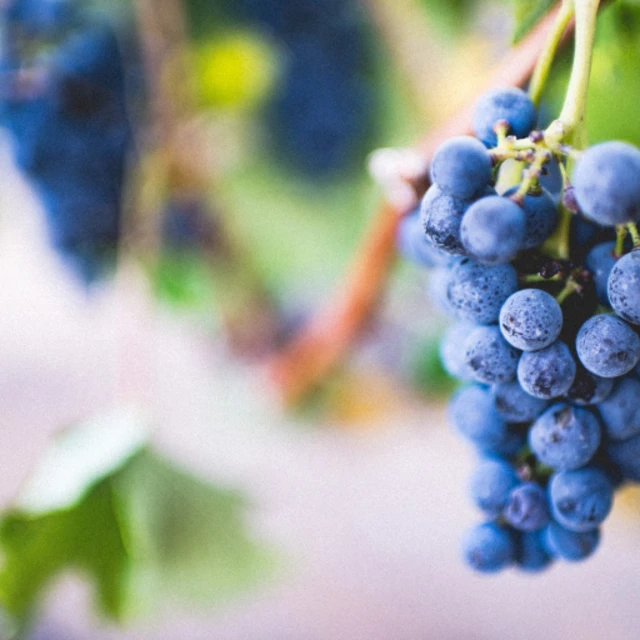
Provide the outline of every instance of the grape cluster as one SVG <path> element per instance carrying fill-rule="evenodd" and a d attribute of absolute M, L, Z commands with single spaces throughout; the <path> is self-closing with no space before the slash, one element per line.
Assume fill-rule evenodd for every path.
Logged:
<path fill-rule="evenodd" d="M 371 129 L 374 101 L 368 75 L 372 55 L 362 14 L 353 0 L 241 0 L 240 4 L 246 16 L 268 30 L 269 34 L 283 45 L 284 67 L 282 78 L 267 114 L 275 146 L 295 168 L 315 177 L 332 174 L 349 167 Z"/>
<path fill-rule="evenodd" d="M 106 24 L 72 20 L 71 3 L 60 0 L 15 0 L 6 6 L 7 36 L 3 53 L 3 74 L 8 90 L 3 93 L 0 109 L 1 122 L 9 131 L 13 140 L 16 162 L 32 182 L 44 204 L 49 237 L 54 248 L 84 282 L 92 282 L 112 261 L 120 233 L 125 166 L 132 139 L 125 96 L 125 73 L 119 44 L 112 28 Z"/>
<path fill-rule="evenodd" d="M 448 327 L 441 342 L 441 360 L 448 373 L 463 383 L 451 400 L 448 414 L 456 430 L 475 447 L 480 457 L 469 486 L 471 498 L 486 520 L 466 533 L 461 544 L 465 561 L 478 572 L 495 572 L 513 564 L 525 571 L 540 571 L 557 559 L 576 561 L 589 557 L 599 545 L 601 525 L 612 508 L 614 490 L 625 481 L 640 481 L 640 251 L 633 251 L 640 243 L 635 223 L 640 220 L 640 151 L 629 144 L 611 141 L 583 151 L 570 177 L 567 158 L 578 154 L 535 129 L 536 111 L 529 97 L 517 88 L 494 89 L 479 100 L 473 121 L 475 137 L 463 136 L 448 140 L 436 151 L 431 164 L 431 185 L 418 208 L 401 221 L 397 238 L 399 251 L 407 258 L 430 269 L 429 295 L 455 322 Z M 541 186 L 550 163 L 557 163 L 564 175 L 562 193 L 553 196 Z M 502 180 L 508 159 L 520 161 L 526 168 L 513 185 Z"/>

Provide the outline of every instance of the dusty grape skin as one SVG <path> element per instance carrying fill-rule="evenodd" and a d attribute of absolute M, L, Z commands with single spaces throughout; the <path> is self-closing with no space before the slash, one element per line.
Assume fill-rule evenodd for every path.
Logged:
<path fill-rule="evenodd" d="M 561 331 L 563 322 L 563 315 L 560 306 L 551 295 L 541 289 L 524 289 L 515 293 L 507 299 L 501 309 L 499 322 L 500 328 L 505 339 L 516 348 L 526 351 L 536 351 L 549 346 L 557 339 Z"/>
<path fill-rule="evenodd" d="M 612 440 L 624 440 L 634 436 L 640 434 L 640 381 L 633 377 L 627 376 L 616 381 L 614 389 L 607 399 L 598 404 L 598 408 L 607 437 Z"/>
<path fill-rule="evenodd" d="M 610 306 L 608 291 L 608 282 L 611 271 L 616 262 L 616 258 L 613 254 L 615 249 L 615 241 L 609 241 L 597 245 L 590 250 L 585 259 L 585 265 L 592 275 L 597 297 L 600 303 L 605 306 Z"/>
<path fill-rule="evenodd" d="M 449 375 L 460 380 L 469 381 L 473 379 L 473 372 L 465 361 L 465 351 L 462 347 L 466 339 L 475 326 L 469 323 L 455 323 L 446 330 L 441 340 L 439 349 L 440 359 L 445 370 Z"/>
<path fill-rule="evenodd" d="M 483 265 L 466 257 L 452 268 L 447 280 L 447 299 L 452 312 L 458 319 L 479 324 L 491 324 L 497 322 L 500 310 L 505 300 L 517 290 L 518 284 L 516 272 L 512 265 L 508 264 L 500 265 Z"/>
<path fill-rule="evenodd" d="M 613 389 L 614 385 L 614 380 L 610 378 L 603 378 L 588 371 L 581 364 L 578 368 L 573 384 L 566 394 L 566 398 L 572 403 L 577 405 L 584 406 L 594 405 L 600 403 L 608 397 Z"/>
<path fill-rule="evenodd" d="M 555 520 L 566 529 L 577 532 L 586 532 L 597 528 L 607 518 L 613 503 L 613 485 L 607 477 L 604 472 L 594 467 L 587 467 L 582 469 L 558 472 L 552 476 L 549 485 L 549 497 L 552 513 Z"/>
<path fill-rule="evenodd" d="M 468 565 L 476 571 L 487 573 L 497 572 L 512 563 L 515 557 L 515 550 L 514 536 L 505 528 L 493 523 L 484 523 L 468 530 L 463 537 L 462 544 L 462 555 Z"/>
<path fill-rule="evenodd" d="M 445 254 L 440 251 L 429 242 L 425 236 L 420 220 L 420 212 L 416 210 L 403 217 L 398 226 L 396 238 L 396 245 L 401 256 L 407 260 L 415 263 L 426 268 L 443 267 L 447 266 L 450 261 L 450 256 Z"/>
<path fill-rule="evenodd" d="M 636 250 L 621 257 L 612 268 L 608 280 L 607 292 L 610 304 L 614 311 L 625 320 L 636 325 L 640 325 L 640 251 Z"/>
<path fill-rule="evenodd" d="M 548 401 L 543 399 L 534 397 L 523 390 L 518 381 L 514 380 L 509 382 L 497 384 L 492 387 L 492 393 L 497 411 L 503 417 L 510 422 L 520 423 L 529 422 L 535 419 L 548 405 Z"/>
<path fill-rule="evenodd" d="M 564 395 L 572 386 L 576 373 L 576 364 L 567 346 L 562 341 L 557 341 L 542 350 L 523 353 L 518 364 L 517 375 L 519 383 L 526 392 L 538 398 L 549 399 Z"/>
<path fill-rule="evenodd" d="M 502 336 L 498 326 L 476 326 L 469 334 L 464 342 L 465 362 L 476 381 L 488 384 L 507 382 L 515 378 L 519 355 L 519 351 L 510 345 Z"/>
<path fill-rule="evenodd" d="M 449 403 L 449 415 L 452 423 L 461 434 L 479 447 L 491 447 L 500 446 L 508 436 L 508 427 L 506 421 L 499 415 L 495 409 L 491 395 L 488 389 L 475 385 L 471 385 L 458 390 L 451 399 Z"/>
<path fill-rule="evenodd" d="M 430 169 L 431 179 L 446 194 L 462 200 L 468 200 L 482 192 L 490 182 L 492 169 L 489 155 L 483 144 L 470 136 L 458 136 L 448 140 L 438 148 L 432 160 Z"/>
<path fill-rule="evenodd" d="M 512 259 L 522 247 L 525 230 L 525 216 L 521 209 L 509 199 L 497 195 L 481 198 L 470 206 L 462 218 L 460 232 L 462 243 L 467 253 L 476 260 L 485 264 L 498 264 L 505 263 Z"/>
<path fill-rule="evenodd" d="M 557 470 L 577 469 L 587 464 L 595 454 L 601 441 L 601 427 L 597 418 L 586 408 L 570 406 L 564 403 L 556 403 L 544 412 L 533 424 L 529 432 L 529 444 L 533 452 L 542 463 Z"/>
<path fill-rule="evenodd" d="M 508 462 L 494 458 L 484 458 L 477 466 L 471 476 L 469 484 L 469 492 L 475 505 L 489 516 L 494 517 L 499 515 L 505 506 L 510 492 L 519 482 L 515 472 Z"/>
<path fill-rule="evenodd" d="M 466 255 L 460 236 L 460 225 L 465 207 L 464 202 L 444 193 L 435 183 L 428 190 L 422 200 L 420 208 L 420 219 L 427 241 L 442 251 L 454 255 Z"/>
<path fill-rule="evenodd" d="M 543 188 L 539 194 L 526 194 L 522 201 L 519 205 L 524 212 L 525 220 L 525 231 L 521 245 L 521 249 L 531 249 L 536 247 L 543 243 L 553 232 L 557 225 L 558 219 L 557 205 L 549 192 Z M 508 197 L 514 194 L 517 190 L 519 186 L 515 186 L 505 192 L 503 196 Z"/>
<path fill-rule="evenodd" d="M 497 137 L 494 131 L 495 124 L 502 119 L 510 124 L 510 133 L 521 138 L 527 136 L 535 126 L 537 116 L 535 107 L 529 96 L 521 89 L 514 87 L 503 87 L 489 90 L 479 98 L 475 106 L 473 117 L 473 130 L 476 136 L 488 146 L 495 146 L 497 142 Z"/>
<path fill-rule="evenodd" d="M 573 562 L 581 561 L 592 555 L 598 546 L 600 541 L 600 530 L 598 529 L 586 532 L 573 532 L 566 529 L 556 522 L 552 522 L 545 530 L 545 543 L 548 550 L 555 556 Z"/>
<path fill-rule="evenodd" d="M 572 180 L 577 200 L 581 210 L 586 217 L 600 224 L 610 226 L 640 220 L 640 151 L 630 144 L 616 141 L 610 141 L 593 146 L 583 153 L 573 174 Z"/>
<path fill-rule="evenodd" d="M 502 515 L 510 525 L 521 531 L 533 531 L 540 530 L 548 524 L 550 519 L 548 510 L 546 493 L 540 485 L 534 482 L 525 482 L 512 489 L 510 493 Z"/>
<path fill-rule="evenodd" d="M 583 324 L 578 333 L 576 340 L 576 350 L 579 358 L 585 368 L 596 375 L 606 378 L 618 377 L 627 373 L 635 367 L 640 357 L 640 339 L 624 321 L 612 315 L 605 315 L 601 314 L 592 317 Z"/>

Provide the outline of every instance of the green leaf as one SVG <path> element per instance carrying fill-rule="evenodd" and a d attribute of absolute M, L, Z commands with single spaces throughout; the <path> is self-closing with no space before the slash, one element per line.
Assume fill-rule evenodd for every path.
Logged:
<path fill-rule="evenodd" d="M 143 452 L 117 479 L 121 519 L 128 523 L 128 545 L 135 553 L 132 593 L 133 614 L 150 613 L 159 602 L 170 600 L 175 602 L 210 604 L 224 600 L 253 585 L 273 568 L 273 558 L 247 536 L 245 519 L 247 507 L 246 501 L 236 492 L 212 486 L 177 468 L 148 452 Z"/>
<path fill-rule="evenodd" d="M 99 483 L 75 507 L 45 515 L 33 516 L 18 510 L 7 512 L 0 523 L 0 537 L 4 558 L 0 573 L 0 603 L 8 614 L 14 617 L 18 627 L 23 627 L 28 621 L 44 591 L 56 575 L 66 570 L 78 570 L 91 579 L 95 586 L 99 608 L 113 619 L 121 619 L 126 601 L 127 579 L 130 559 L 125 549 L 115 508 L 111 482 L 107 479 Z"/>
<path fill-rule="evenodd" d="M 514 10 L 514 25 L 513 42 L 517 43 L 529 32 L 542 17 L 555 3 L 556 0 L 513 0 Z"/>
<path fill-rule="evenodd" d="M 0 520 L 0 545 L 3 553 L 0 568 L 0 613 L 6 614 L 18 631 L 25 630 L 45 591 L 61 573 L 77 571 L 94 586 L 97 609 L 108 617 L 119 622 L 135 614 L 156 612 L 167 600 L 211 605 L 255 583 L 272 565 L 272 558 L 253 542 L 246 532 L 246 502 L 235 492 L 213 486 L 173 466 L 144 447 L 148 431 L 134 414 L 124 411 L 99 418 L 68 431 L 55 440 L 43 462 L 15 504 Z M 10 635 L 2 630 L 3 639 Z"/>
<path fill-rule="evenodd" d="M 142 416 L 131 409 L 120 408 L 96 417 L 74 428 L 65 431 L 56 437 L 37 469 L 26 485 L 15 506 L 25 514 L 36 515 L 70 507 L 77 503 L 91 487 L 120 467 L 144 446 L 149 436 L 149 428 Z"/>

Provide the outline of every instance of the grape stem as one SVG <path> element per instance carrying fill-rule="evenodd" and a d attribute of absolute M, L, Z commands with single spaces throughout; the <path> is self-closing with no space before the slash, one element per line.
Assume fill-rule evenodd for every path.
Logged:
<path fill-rule="evenodd" d="M 640 233 L 635 223 L 627 223 L 627 229 L 631 237 L 633 244 L 634 249 L 640 248 Z"/>
<path fill-rule="evenodd" d="M 616 258 L 618 258 L 622 256 L 624 252 L 624 242 L 626 238 L 627 234 L 627 228 L 623 225 L 617 225 L 616 228 L 616 241 L 614 253 Z"/>
<path fill-rule="evenodd" d="M 559 292 L 555 298 L 559 305 L 562 305 L 567 298 L 575 292 L 580 289 L 580 285 L 570 278 L 566 283 L 563 289 Z"/>
<path fill-rule="evenodd" d="M 597 18 L 600 0 L 574 0 L 575 20 L 575 44 L 573 65 L 564 104 L 560 114 L 559 119 L 564 128 L 564 141 L 569 143 L 576 149 L 584 149 L 587 145 L 587 140 L 585 122 L 587 97 Z"/>
<path fill-rule="evenodd" d="M 563 36 L 574 14 L 574 4 L 573 0 L 563 0 L 560 9 L 557 14 L 548 35 L 541 54 L 534 70 L 529 86 L 529 95 L 536 107 L 538 106 L 551 69 L 552 64 L 558 47 Z"/>

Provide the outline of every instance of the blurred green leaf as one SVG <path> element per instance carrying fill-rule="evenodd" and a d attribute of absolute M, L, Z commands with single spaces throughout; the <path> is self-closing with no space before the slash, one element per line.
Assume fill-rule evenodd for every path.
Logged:
<path fill-rule="evenodd" d="M 122 466 L 143 447 L 149 437 L 149 428 L 144 419 L 133 410 L 121 408 L 98 416 L 74 428 L 66 430 L 56 437 L 22 492 L 15 507 L 25 514 L 38 515 L 71 507 L 79 501 L 90 488 Z"/>
<path fill-rule="evenodd" d="M 98 609 L 108 617 L 118 621 L 135 614 L 156 612 L 165 601 L 214 604 L 254 584 L 272 566 L 271 557 L 248 538 L 244 518 L 247 504 L 236 492 L 212 486 L 169 464 L 144 447 L 147 431 L 132 413 L 124 412 L 91 421 L 58 437 L 16 504 L 0 519 L 0 544 L 3 555 L 0 567 L 0 608 L 22 630 L 28 623 L 45 591 L 62 572 L 77 571 L 94 585 Z"/>
<path fill-rule="evenodd" d="M 513 42 L 516 43 L 522 39 L 535 25 L 545 13 L 549 10 L 556 0 L 512 0 L 514 9 L 514 25 Z"/>
<path fill-rule="evenodd" d="M 127 575 L 131 561 L 125 549 L 114 503 L 114 498 L 110 479 L 98 483 L 74 508 L 34 517 L 17 509 L 6 514 L 0 523 L 0 541 L 4 556 L 0 574 L 0 603 L 8 613 L 15 618 L 19 628 L 27 623 L 42 594 L 56 575 L 66 570 L 75 569 L 87 575 L 95 585 L 97 600 L 102 611 L 112 618 L 120 619 L 125 609 Z"/>
<path fill-rule="evenodd" d="M 149 613 L 163 600 L 208 604 L 227 599 L 234 594 L 255 584 L 272 566 L 271 557 L 246 537 L 246 502 L 238 493 L 212 486 L 178 469 L 147 451 L 138 456 L 116 480 L 121 515 L 128 524 L 129 537 L 128 546 L 136 552 L 132 588 L 136 596 L 132 600 L 136 613 Z"/>

